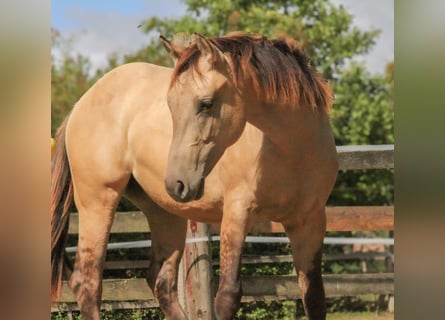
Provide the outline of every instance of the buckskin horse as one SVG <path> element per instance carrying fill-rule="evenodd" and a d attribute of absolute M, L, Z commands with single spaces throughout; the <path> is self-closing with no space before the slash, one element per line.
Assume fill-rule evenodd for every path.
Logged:
<path fill-rule="evenodd" d="M 79 213 L 79 241 L 74 267 L 69 283 L 75 294 L 83 319 L 100 319 L 102 273 L 109 234 L 116 208 L 122 196 L 131 200 L 147 217 L 151 229 L 152 253 L 147 280 L 167 319 L 187 319 L 178 301 L 177 287 L 178 267 L 185 246 L 187 219 L 210 223 L 221 223 L 220 252 L 220 280 L 214 303 L 215 319 L 232 319 L 239 307 L 242 293 L 240 281 L 240 257 L 246 235 L 258 218 L 281 222 L 289 238 L 305 311 L 310 320 L 326 319 L 325 297 L 321 274 L 321 250 L 326 226 L 325 205 L 336 179 L 338 164 L 335 145 L 328 114 L 332 104 L 333 94 L 328 84 L 310 64 L 308 58 L 295 41 L 285 38 L 270 40 L 262 36 L 235 32 L 222 37 L 208 38 L 196 33 L 193 40 L 185 45 L 159 37 L 176 64 L 173 69 L 145 63 L 129 63 L 112 70 L 95 83 L 80 99 L 57 132 L 57 146 L 52 173 L 51 221 L 52 225 L 52 299 L 60 292 L 70 204 L 74 201 Z"/>

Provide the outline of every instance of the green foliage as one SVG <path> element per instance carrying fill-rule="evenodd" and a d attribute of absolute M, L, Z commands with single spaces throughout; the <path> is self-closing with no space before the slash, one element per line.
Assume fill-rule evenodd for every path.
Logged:
<path fill-rule="evenodd" d="M 218 1 L 196 0 L 185 0 L 188 7 L 187 15 L 178 19 L 160 19 L 156 17 L 150 17 L 141 27 L 146 32 L 155 31 L 167 37 L 171 37 L 177 32 L 198 32 L 210 36 L 220 36 L 232 31 L 240 30 L 248 32 L 257 33 L 270 37 L 285 35 L 300 41 L 306 49 L 314 64 L 326 78 L 332 79 L 351 57 L 368 52 L 379 32 L 378 30 L 363 31 L 351 25 L 353 17 L 342 6 L 338 7 L 327 0 L 317 0 L 313 1 L 301 0 L 262 1 L 242 0 L 224 0 Z"/>
<path fill-rule="evenodd" d="M 52 65 L 51 72 L 52 91 L 51 104 L 51 132 L 54 136 L 55 131 L 72 108 L 74 104 L 92 84 L 92 80 L 87 77 L 87 72 L 90 67 L 89 61 L 84 57 L 78 55 L 75 57 L 65 57 L 62 61 L 60 66 Z"/>
<path fill-rule="evenodd" d="M 79 54 L 74 55 L 70 54 L 70 45 L 72 40 L 63 38 L 57 30 L 52 30 L 52 44 L 54 48 L 59 50 L 61 57 L 56 61 L 55 55 L 52 55 L 51 76 L 51 135 L 54 136 L 55 132 L 67 115 L 71 110 L 76 102 L 95 81 L 96 77 L 91 77 L 87 74 L 91 68 L 91 64 L 89 59 Z"/>
<path fill-rule="evenodd" d="M 394 86 L 393 74 L 394 68 L 393 63 L 389 63 L 383 75 L 371 75 L 362 64 L 351 63 L 348 69 L 343 70 L 337 79 L 333 81 L 333 87 L 336 95 L 336 99 L 331 115 L 336 145 L 394 144 L 394 102 L 393 98 Z M 367 170 L 363 171 L 345 171 L 339 172 L 336 185 L 328 204 L 343 205 L 377 205 L 392 204 L 394 200 L 394 177 L 393 170 Z"/>
<path fill-rule="evenodd" d="M 333 81 L 333 85 L 336 97 L 331 116 L 336 145 L 394 144 L 394 122 L 393 79 L 391 64 L 389 65 L 385 74 L 381 75 L 372 75 L 367 72 L 363 65 L 352 63 L 349 68 L 344 70 L 339 74 L 339 78 Z M 357 171 L 345 171 L 339 172 L 336 185 L 329 201 L 330 205 L 377 205 L 392 204 L 394 195 L 393 170 L 361 170 Z"/>
<path fill-rule="evenodd" d="M 332 122 L 335 124 L 333 128 L 337 145 L 344 145 L 353 144 L 357 145 L 366 144 L 385 144 L 394 143 L 393 124 L 394 111 L 393 108 L 393 102 L 390 93 L 392 85 L 390 75 L 370 75 L 365 69 L 363 65 L 352 63 L 350 67 L 339 74 L 339 80 L 335 81 L 334 85 L 336 98 L 334 107 L 331 113 Z"/>
<path fill-rule="evenodd" d="M 237 313 L 235 319 L 240 320 L 296 320 L 295 315 L 297 307 L 297 303 L 294 301 L 283 301 L 282 303 L 278 302 L 268 302 L 246 303 L 243 304 Z M 303 313 L 303 310 L 299 310 L 299 313 Z"/>
<path fill-rule="evenodd" d="M 383 302 L 379 302 L 379 295 L 371 294 L 370 295 L 358 296 L 347 297 L 343 297 L 340 299 L 327 299 L 327 310 L 329 314 L 336 312 L 343 311 L 368 311 L 366 312 L 374 311 L 374 313 L 379 310 L 380 305 Z"/>
<path fill-rule="evenodd" d="M 119 310 L 107 309 L 101 311 L 101 319 L 106 320 L 144 320 L 148 319 L 155 320 L 165 320 L 165 318 L 162 314 L 158 309 L 145 309 L 123 310 Z M 60 311 L 51 315 L 51 320 L 66 320 L 71 319 L 78 320 L 82 320 L 82 317 L 79 312 L 72 312 L 71 316 L 68 316 L 67 312 L 63 311 Z"/>

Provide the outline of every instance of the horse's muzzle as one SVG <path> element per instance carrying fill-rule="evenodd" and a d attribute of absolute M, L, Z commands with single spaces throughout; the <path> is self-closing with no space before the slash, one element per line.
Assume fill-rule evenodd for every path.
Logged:
<path fill-rule="evenodd" d="M 203 195 L 204 191 L 204 185 L 205 181 L 202 177 L 198 182 L 190 185 L 185 182 L 181 180 L 171 181 L 165 181 L 165 185 L 167 193 L 177 202 L 187 202 L 195 200 L 199 200 Z"/>

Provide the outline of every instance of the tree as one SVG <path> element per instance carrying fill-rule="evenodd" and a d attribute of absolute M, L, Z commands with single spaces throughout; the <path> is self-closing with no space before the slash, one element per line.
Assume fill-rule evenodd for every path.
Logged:
<path fill-rule="evenodd" d="M 394 144 L 393 122 L 394 118 L 393 86 L 391 68 L 383 75 L 371 75 L 365 70 L 364 66 L 353 63 L 349 68 L 344 70 L 340 73 L 339 80 L 335 82 L 336 101 L 331 114 L 332 123 L 337 145 Z M 330 203 L 340 205 L 358 204 L 363 205 L 373 205 L 392 204 L 394 191 L 393 184 L 393 170 L 367 170 L 365 171 L 352 171 L 340 172 L 337 179 L 337 183 L 331 196 Z"/>
<path fill-rule="evenodd" d="M 90 62 L 86 57 L 79 55 L 73 56 L 68 53 L 69 40 L 63 39 L 57 30 L 52 30 L 52 46 L 61 50 L 61 59 L 56 62 L 52 53 L 51 77 L 51 135 L 53 136 L 63 120 L 73 107 L 75 103 L 94 82 L 97 79 L 87 75 L 91 67 Z"/>
<path fill-rule="evenodd" d="M 165 36 L 170 37 L 179 32 L 199 32 L 209 36 L 221 36 L 231 31 L 242 30 L 248 32 L 259 33 L 269 37 L 275 37 L 283 35 L 299 40 L 310 56 L 313 63 L 326 78 L 333 79 L 338 71 L 342 69 L 349 58 L 367 52 L 374 43 L 379 30 L 363 31 L 351 25 L 353 17 L 342 6 L 338 7 L 327 0 L 317 0 L 313 1 L 301 0 L 282 0 L 274 1 L 260 0 L 256 1 L 248 0 L 222 0 L 218 1 L 198 0 L 185 0 L 188 7 L 187 15 L 178 19 L 160 19 L 156 17 L 149 18 L 142 26 L 142 30 L 146 32 L 156 31 Z"/>

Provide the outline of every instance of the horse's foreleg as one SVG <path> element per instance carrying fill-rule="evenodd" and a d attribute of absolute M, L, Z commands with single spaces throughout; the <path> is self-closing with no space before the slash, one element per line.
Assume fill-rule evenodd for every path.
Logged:
<path fill-rule="evenodd" d="M 239 274 L 240 268 L 240 259 L 246 235 L 251 224 L 249 220 L 249 210 L 239 202 L 231 204 L 226 199 L 221 227 L 220 254 L 220 273 L 219 286 L 215 300 L 215 315 L 218 320 L 229 320 L 233 319 L 236 313 L 239 308 L 242 295 L 242 291 Z"/>
<path fill-rule="evenodd" d="M 177 285 L 178 279 L 178 271 L 180 260 L 182 256 L 185 244 L 187 225 L 185 219 L 172 215 L 158 207 L 145 211 L 145 213 L 149 221 L 151 233 L 152 247 L 150 262 L 147 278 L 149 285 L 158 301 L 160 307 L 168 320 L 186 320 L 187 317 L 180 305 L 178 299 Z"/>
<path fill-rule="evenodd" d="M 309 320 L 326 320 L 326 314 L 325 294 L 321 274 L 321 260 L 323 240 L 325 233 L 326 225 L 325 210 L 323 209 L 309 213 L 303 220 L 305 222 L 297 221 L 299 222 L 288 221 L 283 224 L 291 243 L 294 264 L 298 277 L 298 282 L 301 292 L 304 308 Z"/>
<path fill-rule="evenodd" d="M 82 185 L 82 190 L 75 185 L 75 200 L 79 215 L 79 237 L 78 246 L 74 268 L 70 281 L 70 285 L 76 297 L 80 310 L 83 319 L 89 319 L 96 320 L 100 319 L 100 310 L 102 286 L 102 274 L 109 234 L 114 215 L 115 208 L 120 198 L 120 192 L 113 188 L 92 188 Z"/>

